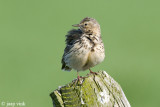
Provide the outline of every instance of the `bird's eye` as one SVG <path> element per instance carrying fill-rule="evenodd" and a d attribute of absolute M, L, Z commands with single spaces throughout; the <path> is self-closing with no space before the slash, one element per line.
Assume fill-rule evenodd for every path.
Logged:
<path fill-rule="evenodd" d="M 84 25 L 87 26 L 87 24 Z"/>

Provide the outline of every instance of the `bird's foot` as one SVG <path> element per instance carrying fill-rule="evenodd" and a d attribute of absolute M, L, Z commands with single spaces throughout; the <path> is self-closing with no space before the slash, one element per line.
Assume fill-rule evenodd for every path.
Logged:
<path fill-rule="evenodd" d="M 78 85 L 82 85 L 83 82 L 86 77 L 83 77 L 78 75 L 76 81 L 74 83 L 75 87 L 78 83 Z"/>
<path fill-rule="evenodd" d="M 90 74 L 97 75 L 99 74 L 96 72 L 94 72 L 90 69 L 89 68 Z"/>

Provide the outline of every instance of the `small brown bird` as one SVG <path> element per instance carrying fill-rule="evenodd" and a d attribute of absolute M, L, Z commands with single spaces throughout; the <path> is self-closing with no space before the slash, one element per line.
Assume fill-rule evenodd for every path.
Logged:
<path fill-rule="evenodd" d="M 67 71 L 71 71 L 71 69 L 77 70 L 77 79 L 79 80 L 80 78 L 78 73 L 79 71 L 83 71 L 88 69 L 90 70 L 90 73 L 96 74 L 96 73 L 91 71 L 90 68 L 100 63 L 104 60 L 105 56 L 104 44 L 103 43 L 101 37 L 100 25 L 99 24 L 96 20 L 92 18 L 87 17 L 83 19 L 79 24 L 73 25 L 75 27 L 79 27 L 79 29 L 74 29 L 70 30 L 66 36 L 66 46 L 62 59 L 62 69 Z"/>

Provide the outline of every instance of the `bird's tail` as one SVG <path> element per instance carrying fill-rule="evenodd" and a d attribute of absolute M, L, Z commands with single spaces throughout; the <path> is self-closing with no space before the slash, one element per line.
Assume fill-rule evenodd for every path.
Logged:
<path fill-rule="evenodd" d="M 65 71 L 71 71 L 72 69 L 64 64 L 63 64 L 61 69 Z"/>

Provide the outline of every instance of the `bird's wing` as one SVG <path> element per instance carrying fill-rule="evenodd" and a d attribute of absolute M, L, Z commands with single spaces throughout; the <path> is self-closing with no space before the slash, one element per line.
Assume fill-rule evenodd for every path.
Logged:
<path fill-rule="evenodd" d="M 61 61 L 62 65 L 62 68 L 60 68 L 66 71 L 71 71 L 72 68 L 68 67 L 65 62 L 64 58 L 66 54 L 70 52 L 75 43 L 79 41 L 78 40 L 81 36 L 82 35 L 82 31 L 78 29 L 79 30 L 75 29 L 71 29 L 73 30 L 70 30 L 66 36 L 66 41 L 65 39 L 66 43 L 66 48 L 65 48 L 63 56 Z"/>
<path fill-rule="evenodd" d="M 66 36 L 66 45 L 71 45 L 82 36 L 82 31 L 79 29 L 74 29 L 70 30 Z"/>

